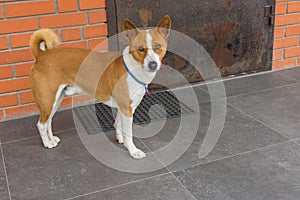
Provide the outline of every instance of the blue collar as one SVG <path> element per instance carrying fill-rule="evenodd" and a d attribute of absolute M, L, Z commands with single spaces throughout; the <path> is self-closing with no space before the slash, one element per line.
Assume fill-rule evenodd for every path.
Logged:
<path fill-rule="evenodd" d="M 136 78 L 129 69 L 126 64 L 124 60 L 123 59 L 123 63 L 124 65 L 126 70 L 131 77 L 139 84 L 145 87 L 145 92 L 146 92 L 149 97 L 150 95 L 150 93 L 148 89 L 148 85 L 145 83 Z"/>

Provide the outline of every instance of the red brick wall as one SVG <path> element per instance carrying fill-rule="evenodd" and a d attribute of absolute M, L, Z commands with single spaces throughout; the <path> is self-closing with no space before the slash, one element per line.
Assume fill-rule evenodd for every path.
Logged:
<path fill-rule="evenodd" d="M 299 36 L 300 32 L 300 1 L 290 0 L 276 0 L 275 15 L 274 41 L 273 52 L 273 69 L 278 69 L 290 67 L 299 66 L 300 64 L 300 40 Z"/>
<path fill-rule="evenodd" d="M 37 108 L 33 102 L 33 97 L 30 88 L 28 76 L 33 62 L 33 58 L 28 47 L 30 37 L 33 32 L 41 28 L 52 28 L 59 36 L 63 47 L 68 46 L 93 49 L 102 41 L 107 37 L 107 32 L 105 0 L 52 0 L 8 2 L 0 0 L 0 121 L 32 114 L 37 112 Z M 86 100 L 87 96 L 77 96 L 74 101 L 79 102 Z M 65 98 L 63 105 L 70 105 L 72 102 L 72 98 Z"/>

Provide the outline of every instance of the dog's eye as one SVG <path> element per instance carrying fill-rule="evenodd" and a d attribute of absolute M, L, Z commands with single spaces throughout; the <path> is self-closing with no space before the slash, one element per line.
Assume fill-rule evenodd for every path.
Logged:
<path fill-rule="evenodd" d="M 144 48 L 145 47 L 142 46 L 138 47 L 138 50 L 141 52 L 145 51 L 144 50 Z"/>
<path fill-rule="evenodd" d="M 161 44 L 157 43 L 155 45 L 155 49 L 157 50 L 161 49 Z"/>

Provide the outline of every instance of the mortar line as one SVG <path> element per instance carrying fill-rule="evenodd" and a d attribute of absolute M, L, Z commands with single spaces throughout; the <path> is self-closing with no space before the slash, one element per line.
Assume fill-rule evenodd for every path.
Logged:
<path fill-rule="evenodd" d="M 14 49 L 9 49 L 1 50 L 1 52 L 10 52 L 20 50 L 25 50 L 29 49 L 29 46 L 21 46 L 23 47 L 12 48 Z"/>
<path fill-rule="evenodd" d="M 17 94 L 19 91 L 11 91 L 13 92 L 0 93 L 0 97 L 3 97 L 4 96 Z M 14 104 L 13 106 L 8 106 L 4 108 L 10 107 L 14 107 Z"/>
<path fill-rule="evenodd" d="M 165 172 L 167 173 L 163 173 L 152 176 L 137 180 L 128 182 L 126 183 L 121 184 L 113 186 L 112 186 L 98 190 L 91 192 L 82 194 L 77 196 L 71 197 L 70 197 L 64 200 L 70 200 L 80 197 L 82 197 L 93 194 L 105 191 L 116 188 L 129 185 L 132 184 L 140 182 L 154 178 L 170 174 L 170 172 Z"/>
<path fill-rule="evenodd" d="M 199 165 L 203 165 L 219 161 L 225 159 L 230 158 L 241 155 L 264 149 L 264 148 L 268 148 L 274 146 L 275 146 L 288 142 L 290 142 L 290 140 L 287 141 L 285 141 L 274 144 L 269 145 L 255 149 L 254 149 L 236 154 L 217 159 L 203 163 L 197 163 L 188 167 L 180 169 L 174 170 L 170 170 L 169 168 L 165 167 L 168 171 L 167 173 L 163 173 L 149 177 L 134 181 L 110 187 L 84 194 L 72 197 L 65 199 L 66 200 L 71 200 L 79 197 L 83 197 L 88 195 L 93 194 L 111 189 L 112 189 L 136 183 L 153 178 L 169 174 L 173 176 L 174 174 L 172 173 L 192 168 Z M 149 151 L 149 147 L 146 145 L 139 139 L 145 146 Z M 150 149 L 151 154 L 153 155 L 157 158 L 153 153 Z M 189 190 L 187 190 L 189 194 L 190 193 L 191 194 Z M 177 181 L 181 182 L 177 179 Z M 159 158 L 158 161 L 160 162 Z M 195 198 L 193 195 L 192 196 Z"/>
<path fill-rule="evenodd" d="M 88 11 L 86 11 L 86 25 L 91 25 L 90 23 L 89 14 L 88 16 Z"/>
<path fill-rule="evenodd" d="M 84 13 L 87 11 L 85 10 L 73 10 L 75 11 L 61 12 L 55 13 L 57 12 L 51 13 L 39 14 L 38 17 L 43 17 L 52 16 L 64 14 L 66 15 L 80 13 Z M 7 21 L 14 20 L 26 19 L 30 18 L 34 18 L 37 16 L 35 15 L 28 15 L 24 16 L 16 16 L 8 18 L 7 17 L 5 18 Z M 45 1 L 49 1 L 51 0 L 47 0 Z"/>
<path fill-rule="evenodd" d="M 85 103 L 80 103 L 73 105 L 69 105 L 72 107 L 59 107 L 57 112 L 69 110 L 71 110 L 78 107 L 88 105 L 90 105 L 90 102 L 87 102 L 87 104 Z M 32 117 L 40 114 L 39 113 L 37 110 L 36 112 L 28 114 L 29 115 L 23 116 L 18 116 L 11 118 L 4 120 L 6 121 L 1 121 L 0 123 L 3 122 L 4 122 L 20 119 L 28 117 Z M 33 105 L 35 104 L 33 101 L 32 103 L 22 104 L 23 105 Z M 7 108 L 12 108 L 17 106 L 7 106 L 9 107 L 4 107 Z"/>
<path fill-rule="evenodd" d="M 175 179 L 184 189 L 188 194 L 190 194 L 191 197 L 195 200 L 197 200 L 195 196 L 189 191 L 177 177 L 170 171 L 171 174 Z"/>
<path fill-rule="evenodd" d="M 167 169 L 168 173 L 169 171 L 172 176 L 188 194 L 195 200 L 197 200 L 195 196 L 186 188 L 180 180 L 178 180 L 178 179 L 165 164 L 160 160 L 148 146 L 140 139 L 139 140 L 149 151 L 159 162 L 163 167 Z"/>
<path fill-rule="evenodd" d="M 67 26 L 57 27 L 49 28 L 52 30 L 64 29 L 79 28 L 83 26 L 85 26 L 85 24 L 81 25 L 73 25 Z M 12 35 L 28 34 L 30 33 L 33 34 L 36 30 L 28 30 L 20 32 L 7 33 L 1 34 L 3 35 L 7 35 L 5 36 Z M 40 26 L 40 20 L 38 15 L 38 24 L 39 22 L 38 29 L 42 28 Z M 96 24 L 92 24 L 95 25 L 100 24 L 98 23 L 94 23 Z M 15 47 L 14 49 L 16 49 Z"/>
<path fill-rule="evenodd" d="M 3 119 L 6 120 L 6 112 L 4 108 L 2 110 L 3 115 Z"/>
<path fill-rule="evenodd" d="M 236 110 L 245 115 L 248 117 L 249 117 L 259 123 L 272 130 L 277 133 L 283 137 L 288 140 L 292 140 L 293 139 L 285 135 L 279 131 L 272 127 L 271 127 L 255 117 L 250 114 L 249 114 L 237 107 L 233 105 L 229 102 L 226 103 Z"/>
<path fill-rule="evenodd" d="M 196 163 L 190 166 L 184 167 L 180 169 L 171 170 L 172 174 L 173 173 L 189 169 L 197 166 L 204 165 L 220 161 L 230 158 L 237 157 L 235 156 L 240 156 L 246 154 L 251 153 L 253 152 L 262 150 L 266 148 L 272 147 L 283 144 L 284 143 L 291 142 L 291 140 L 287 140 L 277 143 L 268 145 L 254 149 L 243 152 L 238 153 L 236 154 L 225 156 L 221 158 L 216 159 L 207 161 L 202 163 Z"/>
<path fill-rule="evenodd" d="M 292 140 L 295 144 L 296 143 L 299 147 L 300 145 L 300 139 L 299 139 L 300 137 L 298 137 Z M 297 140 L 299 140 L 299 141 L 298 143 Z M 300 156 L 300 155 L 299 154 L 299 156 Z"/>
<path fill-rule="evenodd" d="M 2 145 L 1 141 L 0 143 L 0 149 L 2 158 L 4 173 L 5 173 L 6 183 L 8 192 L 9 198 L 11 200 L 11 194 L 9 185 L 8 176 L 7 174 L 5 161 Z"/>
<path fill-rule="evenodd" d="M 20 92 L 18 92 L 16 93 L 18 104 L 19 106 L 23 104 L 21 104 Z"/>
<path fill-rule="evenodd" d="M 300 80 L 298 80 L 294 78 L 287 76 L 289 75 L 282 74 L 281 75 L 296 81 L 296 82 L 300 82 Z"/>
<path fill-rule="evenodd" d="M 268 88 L 261 90 L 254 91 L 240 94 L 234 95 L 228 97 L 224 97 L 228 99 L 238 97 L 245 95 L 254 94 L 262 92 L 271 91 L 269 90 L 277 89 L 289 86 L 291 86 L 299 84 L 298 82 L 294 82 L 296 83 L 291 83 L 286 85 L 276 86 L 277 87 Z M 219 98 L 217 98 L 212 101 L 215 101 L 223 98 L 221 98 L 221 97 Z M 208 92 L 202 89 L 205 92 L 209 94 Z"/>
<path fill-rule="evenodd" d="M 8 33 L 6 36 L 8 47 L 8 49 L 12 49 L 11 43 L 10 36 Z"/>
<path fill-rule="evenodd" d="M 80 11 L 80 4 L 79 0 L 76 0 L 76 5 L 77 11 Z"/>
<path fill-rule="evenodd" d="M 0 67 L 2 67 L 13 64 L 28 64 L 34 62 L 34 60 L 29 61 L 19 62 L 12 63 L 0 64 Z"/>
<path fill-rule="evenodd" d="M 5 5 L 10 4 L 15 4 L 16 2 L 17 1 L 12 0 L 9 2 L 2 2 L 1 4 Z M 35 2 L 38 0 L 23 0 L 23 2 L 17 2 L 18 3 L 22 3 L 31 2 Z M 46 0 L 44 0 L 44 1 L 45 1 Z"/>
<path fill-rule="evenodd" d="M 54 0 L 54 4 L 55 14 L 60 14 L 59 11 L 58 7 L 58 3 L 57 0 Z"/>
<path fill-rule="evenodd" d="M 194 84 L 190 84 L 180 87 L 178 87 L 170 89 L 170 90 L 174 90 L 188 88 L 194 87 L 203 86 L 207 85 L 212 84 L 234 80 L 242 78 L 246 78 L 249 77 L 262 75 L 271 73 L 278 72 L 285 70 L 287 69 L 279 69 L 281 70 L 271 71 L 266 71 L 255 73 L 242 75 L 238 76 L 230 77 L 225 77 L 220 79 L 220 78 L 216 80 L 203 81 L 199 83 Z M 298 68 L 298 66 L 294 66 L 296 67 L 287 68 L 289 69 Z M 204 91 L 207 93 L 208 92 L 202 89 Z"/>
<path fill-rule="evenodd" d="M 9 144 L 18 142 L 27 140 L 35 138 L 40 137 L 39 133 L 35 134 L 37 135 L 25 137 L 24 138 L 14 139 L 6 142 L 2 142 L 2 144 Z M 54 130 L 53 134 L 58 134 L 74 130 L 77 128 L 75 126 L 74 128 L 70 128 L 65 130 L 55 131 Z"/>
<path fill-rule="evenodd" d="M 84 38 L 83 27 L 81 26 L 79 27 L 80 33 L 80 39 L 82 40 L 86 39 Z"/>
<path fill-rule="evenodd" d="M 6 20 L 6 11 L 4 7 L 5 4 L 2 4 L 1 6 L 3 18 L 4 19 Z"/>
<path fill-rule="evenodd" d="M 266 91 L 274 89 L 283 88 L 281 87 L 291 86 L 299 84 L 298 82 L 294 82 L 296 83 L 292 83 L 285 85 L 278 86 L 270 88 L 262 89 L 264 90 L 255 91 L 244 93 L 239 94 L 230 96 L 228 98 L 227 96 L 223 97 L 219 97 L 212 99 L 207 100 L 202 102 L 199 102 L 199 105 L 206 103 L 222 100 L 222 99 L 226 98 L 228 99 L 245 95 L 257 93 Z M 168 89 L 171 91 L 184 89 L 189 88 L 194 88 L 202 85 L 193 85 L 191 86 L 187 86 L 178 88 Z M 210 94 L 209 91 L 205 90 L 206 89 L 199 88 L 199 89 L 207 94 Z"/>
<path fill-rule="evenodd" d="M 59 46 L 62 42 L 63 44 L 62 32 L 62 28 L 59 28 L 57 29 L 58 33 L 57 35 L 59 39 Z"/>
<path fill-rule="evenodd" d="M 41 25 L 40 18 L 38 15 L 37 19 L 38 25 L 38 29 L 41 29 Z"/>

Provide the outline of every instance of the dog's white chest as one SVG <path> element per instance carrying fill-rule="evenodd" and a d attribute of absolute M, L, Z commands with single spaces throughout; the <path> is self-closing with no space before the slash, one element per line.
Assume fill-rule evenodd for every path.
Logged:
<path fill-rule="evenodd" d="M 129 76 L 128 75 L 127 79 L 129 94 L 130 98 L 132 101 L 131 107 L 134 109 L 139 105 L 141 101 L 145 94 L 145 87 L 139 84 Z"/>

